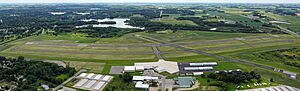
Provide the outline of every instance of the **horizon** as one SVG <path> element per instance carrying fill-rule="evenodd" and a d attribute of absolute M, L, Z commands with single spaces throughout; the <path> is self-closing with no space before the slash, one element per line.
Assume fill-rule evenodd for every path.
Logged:
<path fill-rule="evenodd" d="M 77 1 L 71 0 L 35 0 L 0 0 L 0 4 L 23 4 L 21 3 L 28 4 L 40 4 L 63 3 L 71 3 L 69 4 L 75 3 L 73 4 L 88 3 L 86 4 L 91 3 L 247 3 L 260 4 L 258 3 L 267 4 L 299 4 L 300 2 L 300 0 L 262 0 L 264 1 L 258 0 L 255 1 L 251 0 L 242 0 L 244 1 L 238 0 L 221 0 L 223 1 L 217 0 L 209 0 L 211 1 L 203 0 L 112 0 L 108 1 L 100 0 L 75 0 Z"/>

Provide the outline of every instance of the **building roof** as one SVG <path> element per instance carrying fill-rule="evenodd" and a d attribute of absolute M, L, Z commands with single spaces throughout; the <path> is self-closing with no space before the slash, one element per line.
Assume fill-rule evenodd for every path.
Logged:
<path fill-rule="evenodd" d="M 193 72 L 193 75 L 202 75 L 204 73 L 202 72 Z"/>
<path fill-rule="evenodd" d="M 193 77 L 178 77 L 173 80 L 176 80 L 178 85 L 180 86 L 178 87 L 191 87 L 194 83 L 192 82 L 196 79 Z"/>
<path fill-rule="evenodd" d="M 97 89 L 95 90 L 99 89 L 104 86 L 105 82 L 100 81 L 100 82 L 95 84 L 97 85 L 93 88 L 95 89 Z"/>
<path fill-rule="evenodd" d="M 103 75 L 97 74 L 93 79 L 97 80 L 101 80 L 100 79 L 102 76 Z"/>
<path fill-rule="evenodd" d="M 79 87 L 85 84 L 88 80 L 89 79 L 82 79 L 73 86 L 78 87 Z"/>
<path fill-rule="evenodd" d="M 105 76 L 104 76 L 102 80 L 105 81 L 107 81 L 112 77 L 107 75 Z"/>
<path fill-rule="evenodd" d="M 92 77 L 96 74 L 93 73 L 91 73 L 87 75 L 86 78 L 88 78 L 92 79 Z"/>
<path fill-rule="evenodd" d="M 184 67 L 184 70 L 212 70 L 214 68 L 212 67 Z"/>
<path fill-rule="evenodd" d="M 86 77 L 87 75 L 87 73 L 82 73 L 78 76 L 81 77 Z"/>
<path fill-rule="evenodd" d="M 167 72 L 172 74 L 178 72 L 179 70 L 177 62 L 166 61 L 162 59 L 161 59 L 157 62 L 139 62 L 135 63 L 135 66 L 143 66 L 147 68 L 154 67 L 161 67 L 165 68 L 165 72 L 166 70 Z"/>
<path fill-rule="evenodd" d="M 159 73 L 166 71 L 166 68 L 162 67 L 157 67 L 153 69 Z"/>
<path fill-rule="evenodd" d="M 155 80 L 160 79 L 158 77 L 144 76 L 133 76 L 133 79 L 131 80 L 137 81 L 150 80 Z"/>
<path fill-rule="evenodd" d="M 148 89 L 149 88 L 149 84 L 142 84 L 144 83 L 140 81 L 135 84 L 135 88 L 139 88 Z"/>
<path fill-rule="evenodd" d="M 135 66 L 124 66 L 124 71 L 134 71 L 135 70 Z"/>
<path fill-rule="evenodd" d="M 135 66 L 135 70 L 144 70 L 144 66 Z"/>
<path fill-rule="evenodd" d="M 91 88 L 96 82 L 95 80 L 91 80 L 83 87 L 87 88 Z"/>
<path fill-rule="evenodd" d="M 205 62 L 203 63 L 191 63 L 188 65 L 193 66 L 208 66 L 217 65 L 217 62 Z"/>

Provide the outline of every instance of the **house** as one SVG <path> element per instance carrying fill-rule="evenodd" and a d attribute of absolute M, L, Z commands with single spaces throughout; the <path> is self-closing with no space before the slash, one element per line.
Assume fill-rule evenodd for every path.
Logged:
<path fill-rule="evenodd" d="M 176 77 L 178 78 L 174 78 L 175 82 L 175 84 L 176 84 L 178 88 L 187 88 L 191 87 L 195 84 L 196 78 L 192 77 Z"/>

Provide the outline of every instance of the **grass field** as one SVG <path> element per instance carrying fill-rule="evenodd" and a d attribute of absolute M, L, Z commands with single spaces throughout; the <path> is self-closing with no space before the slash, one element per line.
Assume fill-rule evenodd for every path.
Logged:
<path fill-rule="evenodd" d="M 122 37 L 118 38 L 113 38 L 107 39 L 109 38 L 97 39 L 87 38 L 70 34 L 66 34 L 64 35 L 54 36 L 48 35 L 34 36 L 11 43 L 13 46 L 3 51 L 7 55 L 17 55 L 19 54 L 27 57 L 31 57 L 29 55 L 42 58 L 52 57 L 53 58 L 59 58 L 82 59 L 87 59 L 110 60 L 124 60 L 145 59 L 153 59 L 152 48 L 146 45 L 150 42 L 145 41 L 137 40 L 138 37 L 134 37 L 134 39 L 132 35 L 126 35 Z"/>
<path fill-rule="evenodd" d="M 176 20 L 176 18 L 181 17 L 180 15 L 176 14 L 168 14 L 166 15 L 170 15 L 159 19 L 156 19 L 150 20 L 154 22 L 159 22 L 168 24 L 179 25 L 184 25 L 197 26 L 197 24 L 192 21 L 186 20 Z"/>
<path fill-rule="evenodd" d="M 201 41 L 214 40 L 230 38 L 244 37 L 249 36 L 262 36 L 267 34 L 263 34 L 247 33 L 232 33 L 218 32 L 214 32 L 196 31 L 188 31 L 180 30 L 173 33 L 157 34 L 159 33 L 138 33 L 141 35 L 147 36 L 160 40 L 168 42 L 188 42 Z"/>
<path fill-rule="evenodd" d="M 269 17 L 277 21 L 284 21 L 288 23 L 291 23 L 289 24 L 277 24 L 285 28 L 287 28 L 291 29 L 291 30 L 296 32 L 300 32 L 300 25 L 299 27 L 300 21 L 300 17 L 298 16 L 284 16 L 275 14 L 270 12 L 260 11 L 262 13 L 268 17 Z"/>
<path fill-rule="evenodd" d="M 254 21 L 254 20 L 242 15 L 239 13 L 236 12 L 240 12 L 242 11 L 234 10 L 228 10 L 224 12 L 228 12 L 226 13 L 216 12 L 212 11 L 207 13 L 211 16 L 218 16 L 222 17 L 222 19 L 234 21 L 238 23 L 252 27 L 257 27 L 255 28 L 261 27 L 263 23 L 262 22 L 258 22 Z"/>
<path fill-rule="evenodd" d="M 194 31 L 178 31 L 174 33 L 171 32 L 167 33 L 151 33 L 141 32 L 128 34 L 124 36 L 116 38 L 111 38 L 97 39 L 87 38 L 82 35 L 67 34 L 56 36 L 47 35 L 33 36 L 9 43 L 7 47 L 3 46 L 0 55 L 12 57 L 22 56 L 33 59 L 43 59 L 67 61 L 71 67 L 78 69 L 84 68 L 92 72 L 108 74 L 111 66 L 119 66 L 134 65 L 134 62 L 149 62 L 156 61 L 155 55 L 153 53 L 151 46 L 146 46 L 150 44 L 157 44 L 156 42 L 148 41 L 135 36 L 133 35 L 137 34 L 159 40 L 170 43 L 176 44 L 193 49 L 201 50 L 206 52 L 213 53 L 231 58 L 244 60 L 242 54 L 251 53 L 261 51 L 272 50 L 280 48 L 289 48 L 300 45 L 299 40 L 289 35 L 282 34 L 278 35 L 265 34 L 233 33 L 214 32 Z M 217 70 L 228 70 L 241 69 L 244 71 L 250 71 L 254 70 L 264 75 L 265 81 L 271 77 L 279 81 L 281 78 L 288 79 L 283 74 L 257 70 L 258 68 L 243 64 L 226 61 L 204 55 L 200 55 L 195 53 L 186 52 L 176 48 L 167 46 L 159 46 L 158 48 L 161 53 L 162 51 L 162 57 L 166 60 L 170 61 L 183 62 L 217 62 L 220 64 L 214 68 Z M 256 62 L 258 63 L 275 67 L 298 73 L 297 69 L 293 69 L 285 66 L 280 66 L 280 64 L 273 64 L 268 62 Z M 290 80 L 294 84 L 299 85 L 300 82 L 296 80 Z M 286 82 L 279 82 L 283 84 L 290 84 Z M 248 60 L 246 61 L 255 62 L 255 60 Z M 205 84 L 200 86 L 206 86 Z"/>
<path fill-rule="evenodd" d="M 66 61 L 66 62 L 70 67 L 74 67 L 76 70 L 85 69 L 89 70 L 89 72 L 97 73 L 101 73 L 102 72 L 105 65 L 105 63 L 97 62 L 88 62 L 74 61 Z"/>

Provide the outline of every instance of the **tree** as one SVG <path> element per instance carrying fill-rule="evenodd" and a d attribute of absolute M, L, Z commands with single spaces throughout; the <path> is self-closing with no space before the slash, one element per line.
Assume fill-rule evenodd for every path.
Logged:
<path fill-rule="evenodd" d="M 270 82 L 274 82 L 273 78 L 270 78 Z"/>
<path fill-rule="evenodd" d="M 207 82 L 209 83 L 210 81 L 208 78 Z"/>
<path fill-rule="evenodd" d="M 133 75 L 132 77 L 129 73 L 125 73 L 122 79 L 123 79 L 124 82 L 130 83 L 132 80 Z"/>
<path fill-rule="evenodd" d="M 17 59 L 17 61 L 24 61 L 26 59 L 22 56 L 19 56 Z"/>

